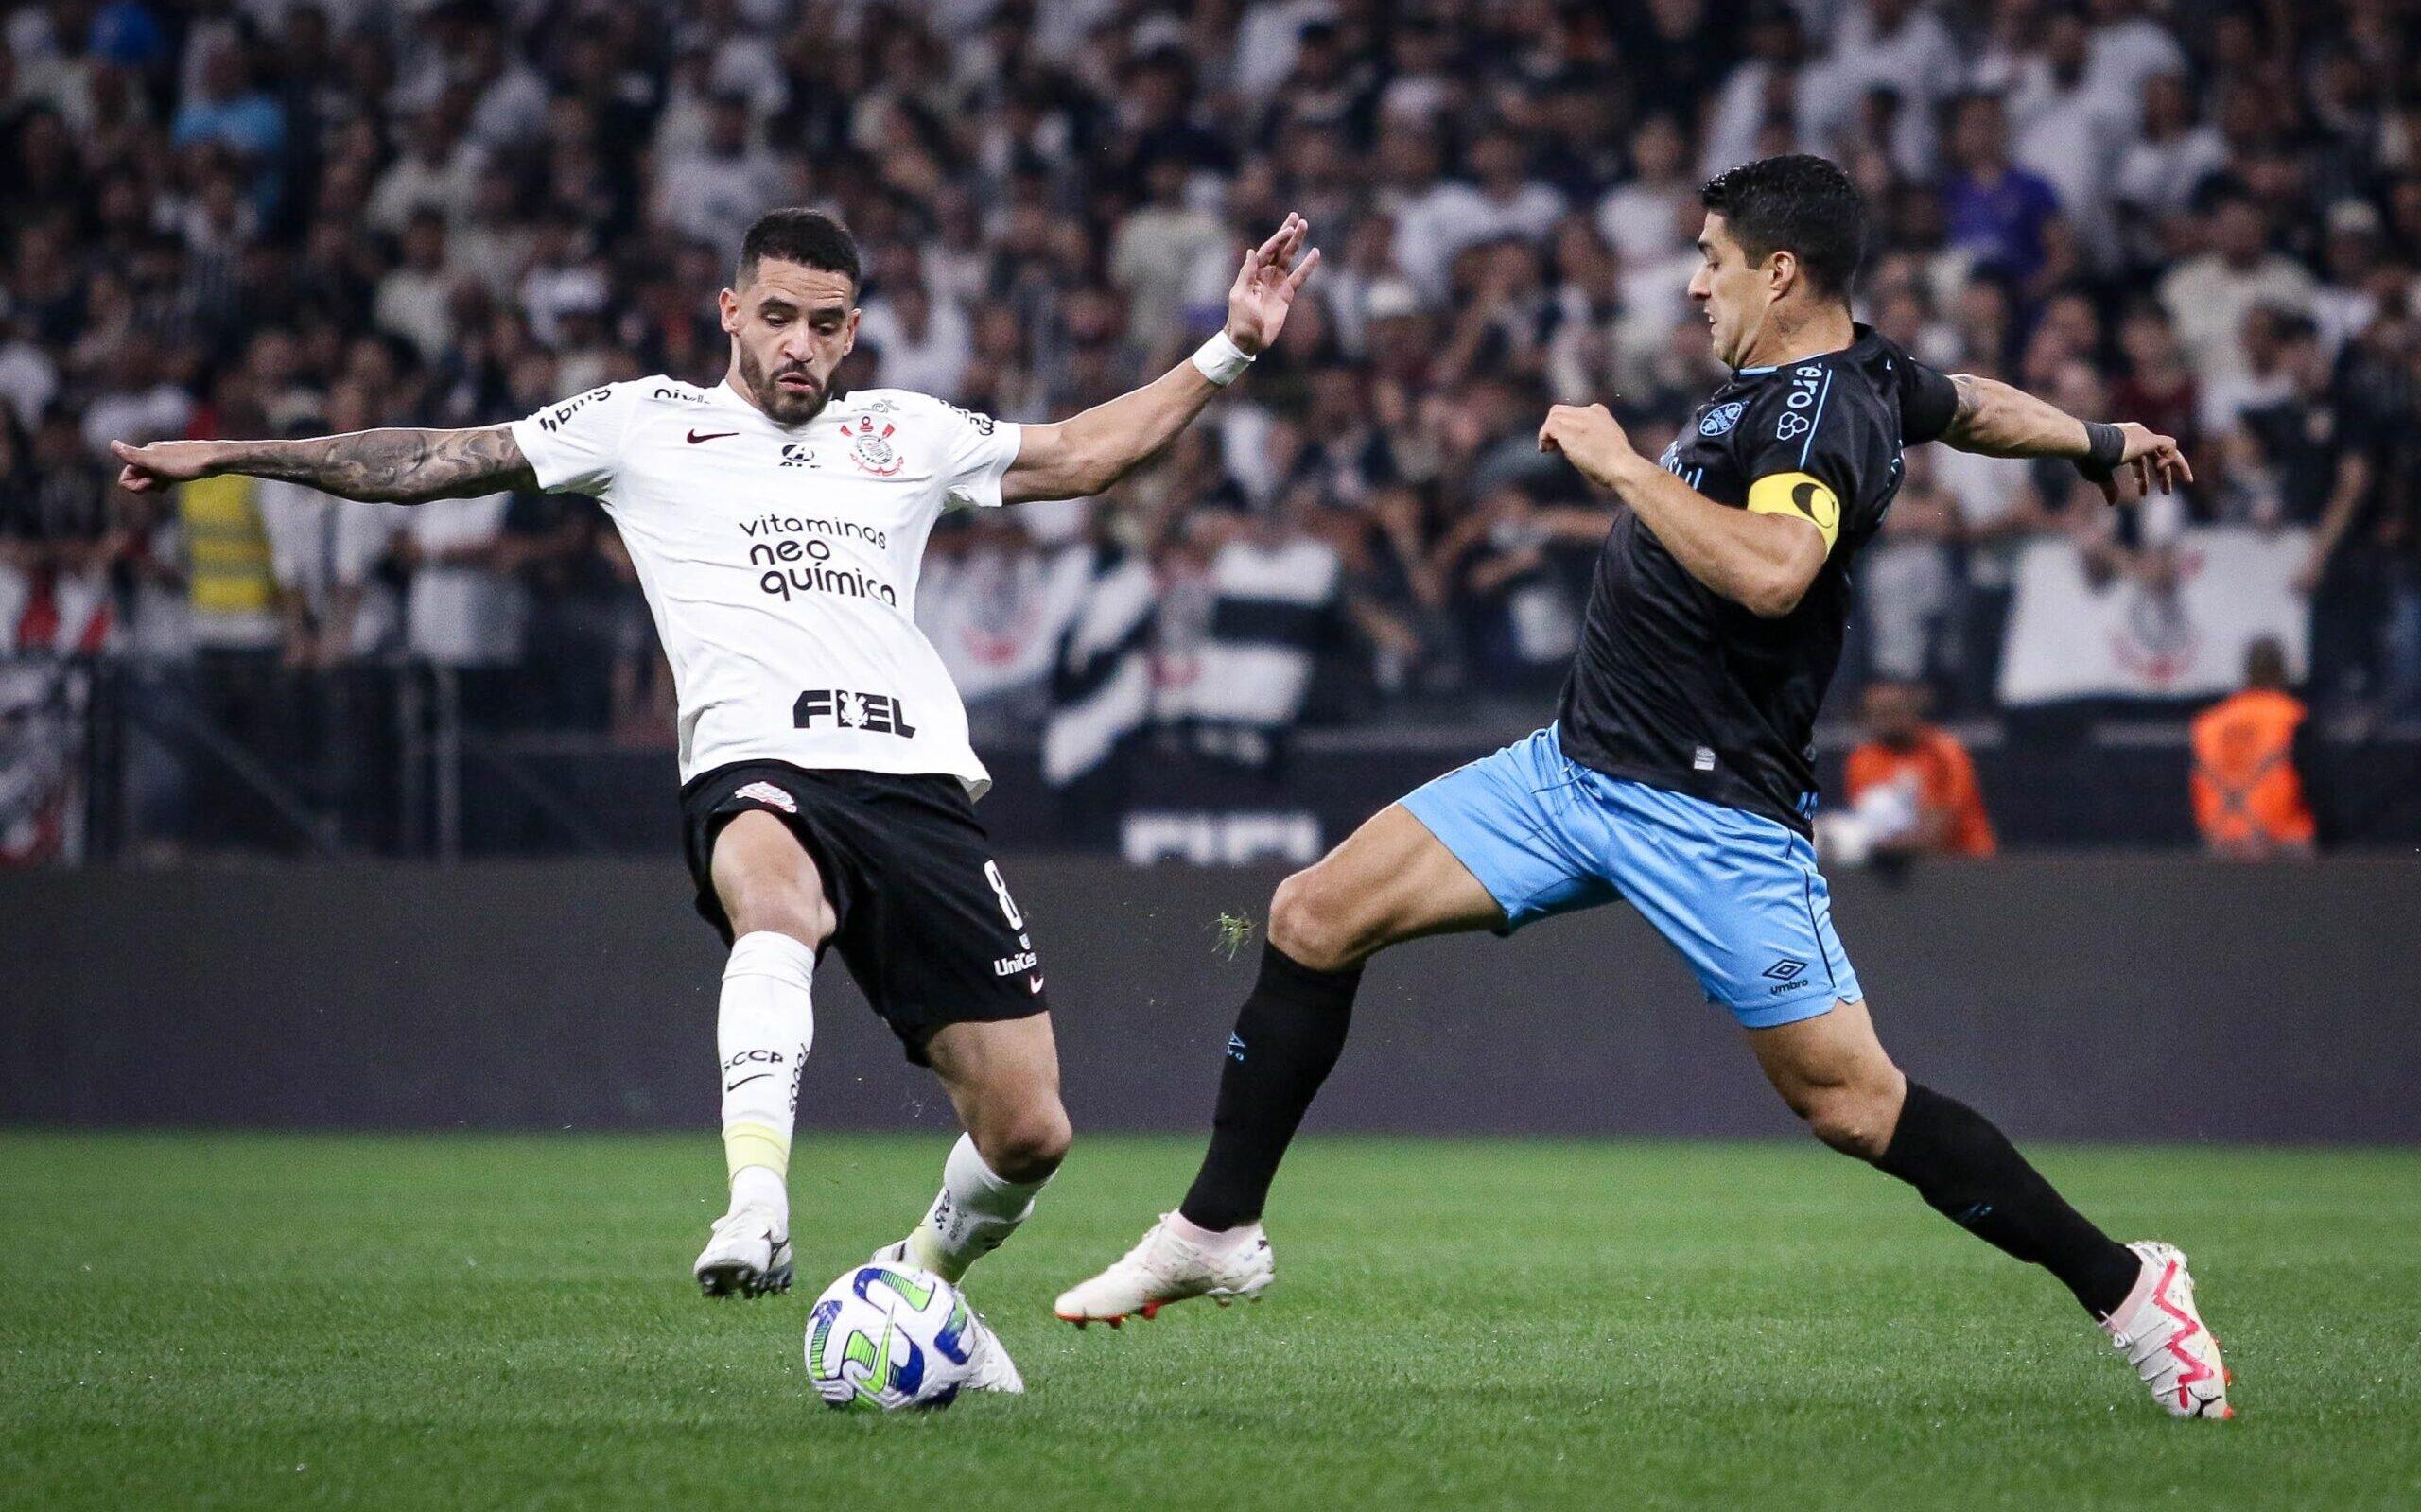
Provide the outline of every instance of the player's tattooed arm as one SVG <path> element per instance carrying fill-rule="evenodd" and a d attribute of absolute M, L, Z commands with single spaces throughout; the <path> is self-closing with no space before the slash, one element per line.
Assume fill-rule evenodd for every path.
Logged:
<path fill-rule="evenodd" d="M 1958 399 L 1952 418 L 1940 439 L 1946 444 L 1970 452 L 2001 457 L 2056 456 L 2081 459 L 2088 454 L 2089 439 L 2084 423 L 2053 406 L 2006 383 L 1968 373 L 1950 375 Z"/>
<path fill-rule="evenodd" d="M 535 474 L 507 426 L 464 429 L 385 428 L 290 441 L 170 441 L 138 447 L 113 441 L 112 449 L 124 463 L 119 481 L 129 492 L 145 492 L 212 476 L 237 474 L 301 483 L 348 499 L 407 503 L 536 488 Z"/>
<path fill-rule="evenodd" d="M 1940 440 L 1955 448 L 1983 455 L 2012 458 L 2062 457 L 2077 461 L 2097 481 L 2111 503 L 2192 481 L 2191 471 L 2175 440 L 2134 422 L 2098 426 L 2071 415 L 2050 403 L 1998 380 L 1969 374 L 1950 375 L 1957 393 L 1957 408 Z"/>

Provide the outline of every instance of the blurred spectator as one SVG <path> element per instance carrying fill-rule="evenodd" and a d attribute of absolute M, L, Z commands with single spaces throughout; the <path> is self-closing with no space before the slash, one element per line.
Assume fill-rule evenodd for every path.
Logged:
<path fill-rule="evenodd" d="M 1597 548 L 1611 525 L 1611 513 L 1594 509 L 1541 507 L 1520 479 L 1508 476 L 1480 495 L 1472 511 L 1442 540 L 1436 554 L 1449 582 L 1460 587 L 1470 623 L 1468 637 L 1478 681 L 1489 687 L 1542 690 L 1560 683 L 1577 643 L 1578 611 Z"/>
<path fill-rule="evenodd" d="M 2010 160 L 2006 109 L 1998 96 L 1975 93 L 1959 100 L 1952 113 L 1950 156 L 1954 165 L 1942 187 L 1950 242 L 1970 256 L 1974 269 L 2026 283 L 2041 273 L 2050 255 L 2047 234 L 2062 211 L 2058 195 L 2047 181 Z"/>
<path fill-rule="evenodd" d="M 1956 504 L 1930 471 L 1931 457 L 1924 454 L 1914 461 L 1901 493 L 1884 518 L 1881 533 L 1864 556 L 1857 581 L 1858 602 L 1866 622 L 1869 667 L 1876 677 L 1909 682 L 1926 681 L 1950 662 L 1945 637 L 1956 603 L 1954 548 L 1961 530 Z"/>
<path fill-rule="evenodd" d="M 401 506 L 357 504 L 300 484 L 270 479 L 259 482 L 259 509 L 275 577 L 283 661 L 291 669 L 333 669 L 384 651 L 399 625 L 392 593 L 374 573 L 392 536 L 409 512 Z M 367 429 L 371 419 L 367 395 L 353 387 L 334 390 L 325 420 L 313 417 L 297 427 L 305 435 Z"/>
<path fill-rule="evenodd" d="M 1677 203 L 1695 209 L 1698 182 L 1686 173 L 1686 141 L 1673 118 L 1659 114 L 1646 119 L 1630 137 L 1631 176 L 1607 195 L 1596 211 L 1596 228 L 1625 263 L 1653 264 L 1690 245 L 1690 238 L 1677 238 Z"/>
<path fill-rule="evenodd" d="M 746 100 L 733 94 L 715 96 L 708 108 L 705 139 L 693 148 L 667 154 L 659 165 L 653 192 L 653 210 L 666 227 L 682 236 L 714 245 L 727 263 L 737 255 L 740 235 L 766 207 L 796 198 L 792 172 L 757 140 Z"/>
<path fill-rule="evenodd" d="M 1867 686 L 1861 707 L 1862 741 L 1848 756 L 1844 794 L 1853 813 L 1863 821 L 1872 851 L 1885 854 L 1990 857 L 1997 848 L 1970 754 L 1954 734 L 1925 721 L 1926 694 L 1923 685 L 1904 679 L 1884 679 Z"/>
<path fill-rule="evenodd" d="M 1465 248 L 1510 237 L 1532 243 L 1543 239 L 1566 208 L 1560 193 L 1525 174 L 1524 144 L 1514 132 L 1501 128 L 1489 130 L 1473 142 L 1466 157 L 1471 182 L 1435 179 L 1436 143 L 1420 136 L 1406 147 L 1407 167 L 1420 190 L 1397 216 L 1397 253 L 1400 265 L 1418 287 L 1433 296 L 1445 294 L 1454 259 Z"/>
<path fill-rule="evenodd" d="M 485 722 L 498 722 L 513 686 L 512 671 L 523 662 L 528 612 L 526 588 L 515 573 L 525 555 L 525 543 L 507 530 L 513 495 L 501 493 L 470 498 L 437 500 L 409 509 L 388 541 L 392 563 L 406 580 L 403 645 L 410 656 L 464 674 L 465 697 Z"/>
<path fill-rule="evenodd" d="M 2090 67 L 2091 38 L 2082 10 L 2062 6 L 2051 10 L 2041 31 L 2041 50 L 2023 59 L 2007 103 L 2015 162 L 2049 184 L 2055 200 L 2102 263 L 2116 259 L 2118 229 L 2108 215 L 2119 153 L 2141 107 L 2137 95 Z"/>
<path fill-rule="evenodd" d="M 1930 177 L 1936 165 L 1935 119 L 1938 106 L 1959 88 L 1963 71 L 1952 34 L 1936 8 L 1918 0 L 1847 0 L 1836 9 L 1831 44 L 1821 64 L 1809 72 L 1801 87 L 1800 122 L 1808 138 L 1802 147 L 1819 152 L 1833 148 L 1880 96 L 1891 103 L 1883 143 L 1898 171 L 1912 177 Z"/>
<path fill-rule="evenodd" d="M 2315 845 L 2315 821 L 2305 795 L 2298 752 L 2306 726 L 2306 706 L 2288 690 L 2284 651 L 2274 638 L 2263 637 L 2248 650 L 2244 689 L 2197 716 L 2192 726 L 2191 795 L 2197 827 L 2209 853 L 2221 859 L 2250 860 L 2310 857 Z"/>
<path fill-rule="evenodd" d="M 2230 187 L 2212 197 L 2209 250 L 2178 265 L 2162 277 L 2158 292 L 2186 349 L 2188 360 L 2206 383 L 2236 377 L 2245 371 L 2251 360 L 2241 338 L 2247 317 L 2257 307 L 2298 313 L 2308 310 L 2314 283 L 2311 272 L 2283 254 L 2267 249 L 2268 223 L 2258 201 L 2239 188 Z"/>
<path fill-rule="evenodd" d="M 888 249 L 874 271 L 870 292 L 864 300 L 858 339 L 878 356 L 881 386 L 927 393 L 954 394 L 961 391 L 966 370 L 973 358 L 971 325 L 962 306 L 953 301 L 935 301 L 926 286 L 914 251 L 903 244 Z"/>
<path fill-rule="evenodd" d="M 378 328 L 409 340 L 426 361 L 443 358 L 452 339 L 452 281 L 446 267 L 446 224 L 444 217 L 431 208 L 412 211 L 401 237 L 401 261 L 379 281 L 373 305 L 373 317 Z"/>
<path fill-rule="evenodd" d="M 2165 233 L 2171 219 L 2186 214 L 2206 183 L 2227 167 L 2227 146 L 2217 127 L 2198 119 L 2197 99 L 2189 80 L 2178 73 L 2155 73 L 2146 79 L 2142 89 L 2139 129 L 2120 148 L 2111 187 L 2127 254 L 2134 266 L 2151 267 L 2162 260 Z"/>
<path fill-rule="evenodd" d="M 1250 767 L 1269 767 L 1282 756 L 1284 734 L 1298 721 L 1318 654 L 1334 634 L 1342 565 L 1334 548 L 1306 529 L 1312 495 L 1298 486 L 1272 506 L 1211 525 L 1207 533 L 1207 619 L 1197 653 L 1198 671 L 1176 714 L 1193 730 L 1202 750 Z"/>
<path fill-rule="evenodd" d="M 253 193 L 255 208 L 265 213 L 275 209 L 279 192 L 277 158 L 286 146 L 287 124 L 278 102 L 253 81 L 251 65 L 239 43 L 232 37 L 204 37 L 196 43 L 200 64 L 200 80 L 171 122 L 171 140 L 181 148 L 202 143 L 217 143 L 231 149 L 254 171 Z"/>
<path fill-rule="evenodd" d="M 441 226 L 455 221 L 470 211 L 485 165 L 485 153 L 462 138 L 462 121 L 444 109 L 431 108 L 409 119 L 405 148 L 377 180 L 365 211 L 369 225 L 389 235 L 400 235 L 415 215 L 435 214 Z"/>

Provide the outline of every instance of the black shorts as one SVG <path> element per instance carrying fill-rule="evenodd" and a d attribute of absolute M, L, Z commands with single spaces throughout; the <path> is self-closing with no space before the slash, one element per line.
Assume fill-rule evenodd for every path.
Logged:
<path fill-rule="evenodd" d="M 926 1065 L 925 1041 L 948 1023 L 1016 1019 L 1045 1012 L 1044 977 L 1026 922 L 1007 889 L 972 804 L 956 777 L 805 770 L 783 762 L 733 763 L 698 775 L 682 788 L 686 854 L 701 914 L 730 943 L 733 930 L 711 882 L 710 862 L 715 836 L 733 816 L 752 809 L 781 818 L 814 860 L 839 923 L 830 941 L 876 1011 L 900 1038 L 912 1062 Z"/>

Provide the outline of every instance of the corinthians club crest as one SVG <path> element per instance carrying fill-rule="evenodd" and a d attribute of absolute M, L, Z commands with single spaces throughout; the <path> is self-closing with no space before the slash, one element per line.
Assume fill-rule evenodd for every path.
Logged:
<path fill-rule="evenodd" d="M 905 460 L 889 440 L 897 428 L 889 422 L 878 422 L 874 415 L 862 415 L 854 424 L 845 421 L 840 426 L 841 434 L 849 441 L 851 458 L 863 469 L 877 476 L 888 477 L 899 470 Z"/>

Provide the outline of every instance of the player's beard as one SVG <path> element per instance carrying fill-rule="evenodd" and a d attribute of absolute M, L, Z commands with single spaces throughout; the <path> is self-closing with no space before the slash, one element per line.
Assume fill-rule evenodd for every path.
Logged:
<path fill-rule="evenodd" d="M 742 347 L 739 354 L 740 376 L 761 409 L 780 426 L 796 426 L 815 419 L 821 412 L 829 399 L 829 378 L 817 380 L 812 390 L 804 391 L 787 388 L 778 383 L 778 374 L 769 374 L 761 362 Z M 786 367 L 781 372 L 812 374 L 804 365 Z"/>

